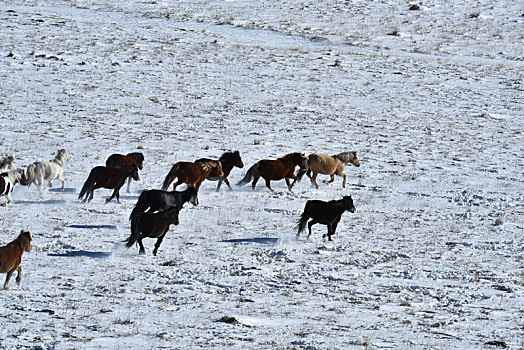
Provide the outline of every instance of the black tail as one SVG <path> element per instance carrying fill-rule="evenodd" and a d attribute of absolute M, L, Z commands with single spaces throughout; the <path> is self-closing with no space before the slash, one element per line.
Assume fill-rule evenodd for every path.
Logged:
<path fill-rule="evenodd" d="M 131 219 L 131 234 L 125 242 L 126 242 L 126 247 L 129 248 L 136 243 L 140 235 L 139 225 L 140 221 L 140 216 L 138 216 Z"/>
<path fill-rule="evenodd" d="M 300 218 L 296 226 L 296 229 L 298 229 L 297 235 L 304 231 L 308 220 L 310 217 L 310 210 L 309 203 L 306 203 L 306 205 L 303 213 L 302 213 Z"/>
<path fill-rule="evenodd" d="M 297 175 L 297 181 L 299 182 L 301 181 L 304 174 L 306 174 L 306 172 L 309 172 L 309 169 L 304 169 L 300 168 L 297 172 L 296 177 Z"/>
<path fill-rule="evenodd" d="M 132 220 L 131 221 L 136 218 L 143 214 L 149 207 L 148 200 L 147 202 L 148 191 L 146 190 L 141 193 L 136 204 L 135 205 L 130 215 L 129 220 Z"/>
<path fill-rule="evenodd" d="M 253 166 L 249 168 L 246 174 L 243 179 L 238 182 L 237 185 L 244 185 L 248 183 L 253 178 L 255 170 L 258 169 L 259 164 L 258 162 L 253 165 Z"/>
<path fill-rule="evenodd" d="M 78 196 L 78 199 L 81 200 L 83 199 L 84 195 L 86 195 L 86 200 L 89 195 L 88 191 L 90 191 L 94 184 L 92 178 L 91 173 L 90 173 L 81 190 Z"/>

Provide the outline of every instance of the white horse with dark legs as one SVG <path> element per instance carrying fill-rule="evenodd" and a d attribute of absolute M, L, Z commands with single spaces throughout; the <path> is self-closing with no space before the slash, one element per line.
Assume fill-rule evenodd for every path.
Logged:
<path fill-rule="evenodd" d="M 6 156 L 1 159 L 0 160 L 0 173 L 5 171 L 6 169 L 15 170 L 14 161 L 14 157 L 10 155 L 8 156 Z"/>
<path fill-rule="evenodd" d="M 27 169 L 27 182 L 29 187 L 33 183 L 35 183 L 39 190 L 40 194 L 42 194 L 42 187 L 44 180 L 48 181 L 48 184 L 51 189 L 52 185 L 52 181 L 56 179 L 60 180 L 62 183 L 62 191 L 65 187 L 65 181 L 63 177 L 63 168 L 67 159 L 69 159 L 69 153 L 63 149 L 57 151 L 55 158 L 47 162 L 45 161 L 39 161 L 29 165 Z"/>
<path fill-rule="evenodd" d="M 0 174 L 0 196 L 7 196 L 7 202 L 2 205 L 7 205 L 12 202 L 11 194 L 13 190 L 15 184 L 20 182 L 22 185 L 26 185 L 27 183 L 26 177 L 23 169 L 14 169 L 16 170 L 11 170 Z"/>

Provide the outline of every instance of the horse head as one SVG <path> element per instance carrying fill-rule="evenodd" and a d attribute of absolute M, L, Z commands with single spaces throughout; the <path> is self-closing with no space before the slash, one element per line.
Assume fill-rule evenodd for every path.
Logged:
<path fill-rule="evenodd" d="M 244 166 L 244 164 L 241 158 L 239 151 L 238 150 L 232 153 L 234 161 L 234 165 L 239 168 L 243 168 Z"/>
<path fill-rule="evenodd" d="M 307 169 L 308 167 L 308 157 L 304 154 L 306 153 L 300 153 L 299 164 L 298 162 L 299 167 L 303 169 Z"/>
<path fill-rule="evenodd" d="M 195 187 L 189 186 L 186 190 L 190 194 L 189 201 L 192 205 L 196 206 L 199 204 L 198 199 L 198 193 Z"/>
<path fill-rule="evenodd" d="M 129 153 L 128 155 L 133 157 L 136 161 L 137 165 L 140 170 L 144 168 L 143 167 L 144 157 L 142 153 L 138 152 L 132 152 L 134 153 Z"/>
<path fill-rule="evenodd" d="M 343 199 L 344 209 L 353 213 L 357 210 L 356 209 L 355 207 L 352 199 L 351 196 L 344 196 Z"/>
<path fill-rule="evenodd" d="M 179 223 L 179 208 L 175 207 L 173 207 L 163 212 L 164 215 L 167 220 L 170 224 L 178 225 Z"/>
<path fill-rule="evenodd" d="M 139 174 L 138 171 L 138 166 L 135 164 L 127 164 L 123 169 L 126 175 L 131 177 L 136 181 L 140 180 Z"/>
<path fill-rule="evenodd" d="M 31 244 L 32 238 L 30 232 L 28 231 L 21 230 L 21 233 L 18 238 L 22 247 L 25 252 L 30 252 L 31 250 Z"/>
<path fill-rule="evenodd" d="M 343 152 L 332 157 L 337 158 L 345 164 L 350 163 L 355 166 L 357 167 L 361 166 L 357 156 L 357 151 L 350 151 L 348 152 Z"/>

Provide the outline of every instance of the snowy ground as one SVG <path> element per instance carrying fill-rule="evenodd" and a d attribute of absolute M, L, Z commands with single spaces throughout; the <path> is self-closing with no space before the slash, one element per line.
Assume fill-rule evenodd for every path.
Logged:
<path fill-rule="evenodd" d="M 20 286 L 11 281 L 11 290 L 0 292 L 0 348 L 87 348 L 279 348 L 284 349 L 367 348 L 523 348 L 524 315 L 524 163 L 523 74 L 524 5 L 517 1 L 452 2 L 441 0 L 424 1 L 417 11 L 406 1 L 61 1 L 4 0 L 0 4 L 0 154 L 14 154 L 17 166 L 51 158 L 56 149 L 65 148 L 72 154 L 65 168 L 66 191 L 51 190 L 40 197 L 35 187 L 15 187 L 12 206 L 0 207 L 0 244 L 13 240 L 22 228 L 32 231 L 34 248 L 23 256 L 24 277 Z M 276 193 L 269 192 L 261 183 L 254 193 L 249 186 L 214 192 L 216 183 L 204 182 L 198 208 L 188 204 L 180 214 L 181 225 L 171 228 L 156 257 L 151 254 L 155 239 L 145 240 L 147 255 L 139 257 L 137 248 L 126 250 L 121 242 L 130 234 L 128 216 L 141 190 L 158 187 L 175 161 L 217 156 L 229 149 L 240 149 L 246 168 L 233 170 L 229 179 L 235 184 L 255 161 L 296 151 L 334 153 L 357 149 L 362 167 L 347 167 L 348 187 L 343 190 L 340 179 L 317 190 L 304 180 L 289 194 L 283 181 L 273 183 Z M 141 181 L 133 184 L 129 194 L 122 190 L 122 203 L 103 203 L 110 190 L 96 190 L 94 201 L 86 205 L 75 199 L 90 169 L 115 152 L 124 153 L 139 150 L 147 157 Z M 315 225 L 312 237 L 295 239 L 295 224 L 307 199 L 335 199 L 351 193 L 358 212 L 345 213 L 332 243 L 321 239 L 326 227 Z"/>

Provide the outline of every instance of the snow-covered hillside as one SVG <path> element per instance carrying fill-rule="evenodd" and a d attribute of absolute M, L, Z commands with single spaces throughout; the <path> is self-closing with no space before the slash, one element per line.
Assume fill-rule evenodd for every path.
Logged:
<path fill-rule="evenodd" d="M 524 347 L 524 238 L 524 92 L 524 5 L 516 1 L 455 2 L 431 0 L 420 3 L 401 1 L 59 1 L 4 0 L 0 4 L 0 155 L 13 154 L 16 165 L 23 168 L 37 160 L 49 160 L 60 147 L 72 153 L 65 167 L 66 189 L 61 193 L 59 181 L 41 197 L 35 187 L 15 186 L 12 205 L 0 207 L 0 245 L 8 243 L 24 228 L 33 233 L 33 250 L 23 256 L 24 277 L 19 287 L 12 278 L 9 290 L 0 292 L 0 348 L 89 349 L 199 348 L 306 349 L 388 348 L 445 349 Z M 145 239 L 146 256 L 122 245 L 130 232 L 128 217 L 142 189 L 159 188 L 173 162 L 220 156 L 226 150 L 239 150 L 246 167 L 233 169 L 229 179 L 235 185 L 251 165 L 263 158 L 276 158 L 294 151 L 329 154 L 357 149 L 361 167 L 347 167 L 348 187 L 342 188 L 340 178 L 315 190 L 306 178 L 289 193 L 284 181 L 273 182 L 273 194 L 260 181 L 256 191 L 247 186 L 215 192 L 216 182 L 203 182 L 197 207 L 187 204 L 180 213 L 180 225 L 172 227 L 155 258 L 152 254 L 155 239 Z M 91 167 L 102 165 L 111 153 L 144 153 L 145 166 L 129 194 L 122 190 L 121 203 L 104 204 L 110 190 L 96 190 L 93 202 L 85 204 L 76 199 Z M 344 214 L 332 243 L 322 239 L 327 227 L 316 224 L 312 237 L 296 236 L 295 225 L 307 199 L 331 200 L 351 193 L 358 211 Z"/>

